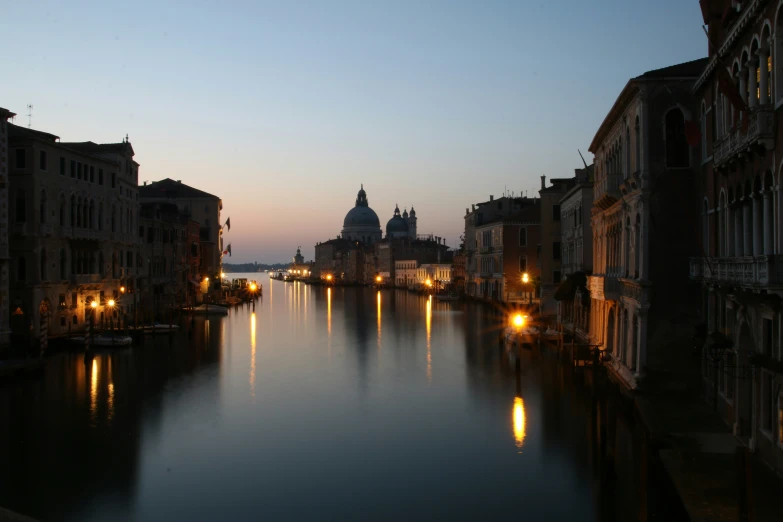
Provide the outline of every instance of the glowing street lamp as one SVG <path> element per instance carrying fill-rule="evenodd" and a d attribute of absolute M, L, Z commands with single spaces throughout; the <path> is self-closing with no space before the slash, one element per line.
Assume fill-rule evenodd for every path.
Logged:
<path fill-rule="evenodd" d="M 377 275 L 376 278 L 375 277 L 376 282 L 380 283 L 382 281 L 382 277 L 379 275 Z"/>
<path fill-rule="evenodd" d="M 515 327 L 519 329 L 523 327 L 525 323 L 525 316 L 520 313 L 518 313 L 514 315 L 512 320 Z"/>
<path fill-rule="evenodd" d="M 97 301 L 93 300 L 90 305 L 93 310 L 97 309 L 98 305 Z"/>
<path fill-rule="evenodd" d="M 332 280 L 332 276 L 333 275 L 329 274 L 325 276 L 327 281 L 331 281 Z"/>
<path fill-rule="evenodd" d="M 529 274 L 526 272 L 522 274 L 522 282 L 526 284 L 529 282 Z"/>
<path fill-rule="evenodd" d="M 225 279 L 225 273 L 223 272 L 221 272 L 221 279 Z"/>
<path fill-rule="evenodd" d="M 432 287 L 432 283 L 431 279 L 428 278 L 425 282 L 426 286 L 428 287 Z"/>
<path fill-rule="evenodd" d="M 251 292 L 255 292 L 257 289 L 257 284 L 254 282 L 250 284 L 250 288 Z"/>
<path fill-rule="evenodd" d="M 123 286 L 120 287 L 120 292 L 124 294 L 126 290 L 127 289 Z"/>
<path fill-rule="evenodd" d="M 114 299 L 110 299 L 107 304 L 108 304 L 109 307 L 112 308 L 115 306 L 115 302 Z"/>

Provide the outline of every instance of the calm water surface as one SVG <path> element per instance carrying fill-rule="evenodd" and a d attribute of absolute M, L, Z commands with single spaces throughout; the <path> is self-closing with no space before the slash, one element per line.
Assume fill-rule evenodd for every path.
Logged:
<path fill-rule="evenodd" d="M 582 377 L 533 352 L 523 352 L 519 367 L 496 343 L 500 317 L 484 306 L 438 302 L 400 291 L 317 287 L 270 281 L 263 277 L 264 294 L 255 307 L 234 308 L 228 317 L 200 318 L 172 339 L 161 335 L 131 349 L 102 352 L 89 361 L 76 352 L 53 355 L 43 377 L 0 386 L 0 505 L 46 520 L 561 520 L 634 520 L 638 494 L 635 437 L 582 382 Z"/>

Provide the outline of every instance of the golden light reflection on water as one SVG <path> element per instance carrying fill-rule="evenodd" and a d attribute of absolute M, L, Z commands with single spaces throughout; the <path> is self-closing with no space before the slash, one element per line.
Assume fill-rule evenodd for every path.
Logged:
<path fill-rule="evenodd" d="M 254 311 L 251 315 L 250 324 L 251 357 L 249 381 L 251 393 L 251 397 L 255 397 L 255 382 L 256 360 L 256 315 Z"/>
<path fill-rule="evenodd" d="M 431 342 L 432 311 L 432 296 L 430 295 L 427 301 L 426 308 L 426 329 L 427 351 L 427 378 L 431 383 L 432 377 L 432 365 Z"/>
<path fill-rule="evenodd" d="M 98 378 L 98 365 L 97 360 L 93 357 L 91 370 L 90 405 L 90 411 L 91 417 L 94 421 L 97 417 L 97 396 L 98 392 L 97 388 Z"/>
<path fill-rule="evenodd" d="M 381 345 L 381 328 L 382 324 L 381 313 L 381 293 L 379 290 L 377 293 L 377 336 L 378 350 L 380 353 Z"/>
<path fill-rule="evenodd" d="M 112 420 L 114 413 L 114 389 L 112 369 L 112 358 L 108 358 L 108 370 L 107 375 L 109 384 L 108 385 L 108 420 Z"/>
<path fill-rule="evenodd" d="M 329 335 L 330 337 L 331 335 L 331 297 L 332 295 L 331 288 L 327 288 L 327 331 Z"/>
<path fill-rule="evenodd" d="M 517 448 L 521 449 L 523 445 L 526 435 L 526 413 L 523 399 L 518 396 L 514 398 L 513 415 L 513 430 Z"/>

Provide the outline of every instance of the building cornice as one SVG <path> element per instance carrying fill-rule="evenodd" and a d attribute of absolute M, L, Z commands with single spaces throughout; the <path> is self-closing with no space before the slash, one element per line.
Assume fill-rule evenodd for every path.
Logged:
<path fill-rule="evenodd" d="M 710 61 L 694 85 L 693 92 L 697 92 L 707 80 L 715 69 L 718 63 L 718 58 L 722 58 L 726 56 L 734 45 L 736 41 L 748 26 L 760 7 L 765 4 L 768 0 L 752 0 L 748 8 L 744 10 L 739 19 L 735 22 L 725 38 L 717 53 L 713 55 Z"/>
<path fill-rule="evenodd" d="M 595 135 L 588 150 L 592 154 L 596 155 L 598 149 L 607 136 L 611 131 L 619 118 L 639 91 L 636 78 L 629 80 L 603 121 Z"/>

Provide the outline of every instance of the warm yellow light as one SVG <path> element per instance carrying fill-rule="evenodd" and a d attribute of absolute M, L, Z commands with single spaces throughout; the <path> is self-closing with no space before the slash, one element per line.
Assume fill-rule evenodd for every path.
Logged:
<path fill-rule="evenodd" d="M 223 272 L 221 272 L 221 278 L 225 278 L 225 273 Z"/>
<path fill-rule="evenodd" d="M 124 293 L 126 289 L 124 288 L 126 287 L 122 286 L 120 288 L 120 292 L 123 293 Z"/>
<path fill-rule="evenodd" d="M 528 283 L 529 281 L 529 276 L 527 272 L 524 272 L 522 276 L 522 282 L 524 283 Z"/>
<path fill-rule="evenodd" d="M 250 290 L 254 292 L 257 290 L 257 286 L 256 283 L 251 283 L 250 286 Z"/>
<path fill-rule="evenodd" d="M 210 280 L 208 279 L 210 278 L 206 277 L 205 276 L 204 281 L 208 282 Z"/>
<path fill-rule="evenodd" d="M 114 307 L 115 305 L 115 301 L 112 299 L 111 298 L 108 302 L 108 306 L 110 307 Z"/>
<path fill-rule="evenodd" d="M 526 435 L 526 414 L 523 399 L 519 397 L 514 398 L 513 415 L 513 430 L 517 448 L 521 448 L 524 442 Z"/>
<path fill-rule="evenodd" d="M 330 274 L 326 276 L 326 279 L 329 281 L 333 280 L 332 279 L 332 275 Z"/>
<path fill-rule="evenodd" d="M 429 279 L 426 280 L 426 285 L 428 286 L 432 286 L 432 281 Z"/>
<path fill-rule="evenodd" d="M 517 313 L 513 318 L 513 322 L 516 327 L 520 327 L 524 326 L 525 321 L 525 317 L 521 314 Z"/>
<path fill-rule="evenodd" d="M 381 276 L 376 276 L 376 282 L 381 282 L 382 280 Z"/>
<path fill-rule="evenodd" d="M 93 309 L 97 308 L 98 306 L 98 305 L 97 301 L 93 300 L 90 305 Z"/>

